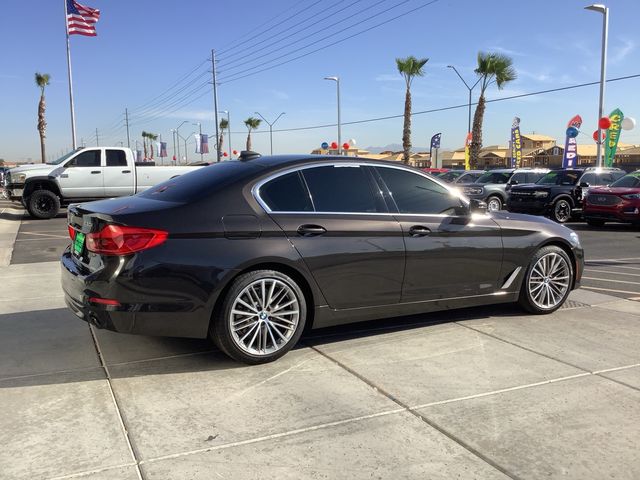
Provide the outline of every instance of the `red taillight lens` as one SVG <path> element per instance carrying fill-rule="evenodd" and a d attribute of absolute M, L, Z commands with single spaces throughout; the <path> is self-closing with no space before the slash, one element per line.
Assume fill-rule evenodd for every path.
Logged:
<path fill-rule="evenodd" d="M 89 251 L 96 253 L 107 255 L 124 255 L 148 249 L 162 244 L 167 238 L 169 232 L 159 230 L 135 227 L 112 225 L 106 225 L 100 232 L 87 234 L 86 239 L 86 246 Z"/>
<path fill-rule="evenodd" d="M 74 240 L 76 235 L 76 230 L 70 225 L 68 225 L 68 232 L 71 239 L 72 240 Z"/>

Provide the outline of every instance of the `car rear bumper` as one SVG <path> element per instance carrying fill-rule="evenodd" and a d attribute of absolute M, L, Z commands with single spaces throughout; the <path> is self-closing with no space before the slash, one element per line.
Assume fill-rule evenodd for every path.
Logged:
<path fill-rule="evenodd" d="M 77 261 L 67 247 L 61 258 L 61 280 L 67 306 L 79 318 L 97 327 L 122 333 L 162 336 L 201 338 L 207 337 L 213 306 L 215 300 L 213 292 L 193 294 L 193 288 L 189 289 L 189 285 L 177 283 L 184 279 L 176 279 L 169 276 L 158 278 L 158 272 L 140 273 L 140 269 L 134 269 L 135 265 L 127 265 L 134 259 L 123 257 L 114 257 L 114 264 L 93 272 Z M 119 305 L 107 305 L 90 302 L 91 298 L 116 300 Z M 231 271 L 221 271 L 217 278 L 226 277 Z M 219 293 L 219 288 L 215 288 L 215 293 Z"/>

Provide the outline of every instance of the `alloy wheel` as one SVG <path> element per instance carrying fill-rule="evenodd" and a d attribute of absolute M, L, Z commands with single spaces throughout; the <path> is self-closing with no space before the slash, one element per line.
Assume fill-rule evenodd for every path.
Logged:
<path fill-rule="evenodd" d="M 565 200 L 559 200 L 554 207 L 554 219 L 560 223 L 564 223 L 570 219 L 571 215 L 571 207 L 569 203 Z"/>
<path fill-rule="evenodd" d="M 527 285 L 531 299 L 536 306 L 542 309 L 547 310 L 555 308 L 563 301 L 570 286 L 570 268 L 565 258 L 557 253 L 548 253 L 540 258 L 532 268 L 527 283 Z"/>
<path fill-rule="evenodd" d="M 487 203 L 487 210 L 491 212 L 495 212 L 501 210 L 502 206 L 502 202 L 496 197 L 492 197 Z"/>
<path fill-rule="evenodd" d="M 273 278 L 262 278 L 251 283 L 242 290 L 235 298 L 228 318 L 231 335 L 234 342 L 241 350 L 252 355 L 261 356 L 270 355 L 284 347 L 291 339 L 297 330 L 300 317 L 300 303 L 293 289 L 287 284 L 281 280 Z"/>

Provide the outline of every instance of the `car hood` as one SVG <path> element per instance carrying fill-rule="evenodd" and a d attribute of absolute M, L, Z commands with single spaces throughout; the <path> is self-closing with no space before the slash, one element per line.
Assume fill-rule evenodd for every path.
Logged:
<path fill-rule="evenodd" d="M 618 195 L 636 194 L 640 193 L 640 188 L 620 187 L 594 187 L 589 189 L 589 194 L 609 194 Z"/>
<path fill-rule="evenodd" d="M 8 172 L 13 176 L 20 173 L 38 173 L 42 172 L 42 174 L 47 174 L 56 168 L 56 165 L 40 164 L 38 165 L 26 165 L 12 168 Z"/>

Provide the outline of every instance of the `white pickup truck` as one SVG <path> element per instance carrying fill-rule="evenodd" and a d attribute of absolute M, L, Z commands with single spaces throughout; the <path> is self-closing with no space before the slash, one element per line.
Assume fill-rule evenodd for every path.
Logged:
<path fill-rule="evenodd" d="M 52 162 L 13 168 L 4 175 L 4 195 L 11 200 L 22 203 L 32 217 L 43 219 L 55 217 L 62 206 L 77 202 L 132 195 L 164 181 L 202 167 L 198 166 L 155 166 L 136 163 L 131 149 L 118 147 L 92 147 L 77 149 Z"/>

